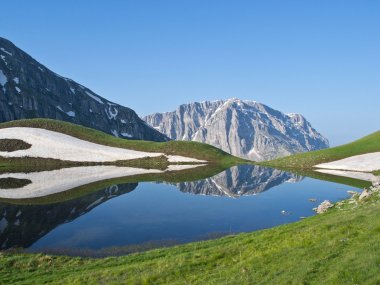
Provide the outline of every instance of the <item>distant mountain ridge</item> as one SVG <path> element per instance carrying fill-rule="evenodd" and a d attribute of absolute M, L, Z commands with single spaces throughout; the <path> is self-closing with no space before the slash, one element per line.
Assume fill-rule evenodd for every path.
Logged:
<path fill-rule="evenodd" d="M 254 101 L 245 101 L 235 98 L 225 100 L 198 102 L 180 105 L 175 111 L 163 113 L 156 113 L 142 118 L 149 124 L 172 139 L 197 141 L 210 144 L 236 156 L 258 161 L 268 160 L 296 153 L 321 149 L 329 146 L 328 140 L 315 130 L 307 120 L 301 114 L 286 114 Z"/>
<path fill-rule="evenodd" d="M 0 122 L 22 119 L 37 118 L 48 118 L 71 122 L 102 131 L 123 138 L 157 141 L 169 141 L 167 137 L 149 126 L 137 116 L 133 110 L 111 102 L 96 94 L 89 89 L 74 81 L 56 74 L 35 60 L 8 40 L 0 37 Z"/>

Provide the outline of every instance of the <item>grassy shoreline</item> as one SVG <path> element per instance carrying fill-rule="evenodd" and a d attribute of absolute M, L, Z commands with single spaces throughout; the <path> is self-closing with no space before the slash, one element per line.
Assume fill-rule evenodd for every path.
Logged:
<path fill-rule="evenodd" d="M 37 254 L 0 253 L 0 283 L 25 284 L 37 283 L 68 284 L 151 284 L 254 284 L 376 284 L 380 281 L 379 268 L 380 247 L 378 243 L 380 236 L 380 220 L 378 216 L 380 201 L 379 195 L 375 195 L 355 205 L 345 202 L 323 214 L 293 223 L 265 230 L 229 236 L 210 241 L 198 242 L 119 257 L 97 258 L 78 258 Z"/>
<path fill-rule="evenodd" d="M 294 169 L 299 170 L 305 170 L 312 169 L 314 165 L 343 159 L 352 156 L 374 152 L 380 152 L 380 131 L 371 134 L 353 142 L 343 145 L 331 148 L 315 151 L 297 154 L 273 160 L 257 163 L 258 164 L 264 166 L 273 167 L 286 170 L 290 170 Z"/>

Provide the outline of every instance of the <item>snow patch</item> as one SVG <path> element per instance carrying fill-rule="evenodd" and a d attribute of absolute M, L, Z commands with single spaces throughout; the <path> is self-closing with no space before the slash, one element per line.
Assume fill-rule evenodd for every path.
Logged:
<path fill-rule="evenodd" d="M 16 86 L 15 88 L 18 93 L 20 94 L 21 93 L 21 89 L 20 88 Z"/>
<path fill-rule="evenodd" d="M 125 132 L 123 132 L 122 131 L 121 136 L 130 138 L 134 137 L 130 134 Z"/>
<path fill-rule="evenodd" d="M 0 233 L 1 233 L 5 230 L 8 225 L 8 222 L 6 218 L 4 216 L 0 221 Z"/>
<path fill-rule="evenodd" d="M 86 207 L 86 211 L 96 206 L 101 203 L 104 199 L 106 197 L 101 197 Z"/>
<path fill-rule="evenodd" d="M 373 153 L 369 153 L 361 155 L 352 156 L 347 158 L 331 162 L 319 164 L 314 166 L 314 167 L 328 169 L 330 169 L 356 171 L 371 172 L 380 169 L 380 152 L 375 152 Z"/>
<path fill-rule="evenodd" d="M 74 88 L 70 87 L 70 91 L 74 94 L 76 93 Z"/>
<path fill-rule="evenodd" d="M 74 111 L 70 111 L 65 113 L 67 114 L 67 115 L 71 117 L 75 117 L 76 115 Z"/>
<path fill-rule="evenodd" d="M 262 155 L 256 151 L 257 150 L 253 147 L 248 153 L 248 157 L 256 157 L 260 160 L 262 159 Z"/>
<path fill-rule="evenodd" d="M 174 155 L 168 155 L 168 161 L 173 163 L 180 162 L 192 162 L 201 163 L 205 163 L 208 161 L 202 160 L 200 160 L 192 158 L 182 156 Z"/>
<path fill-rule="evenodd" d="M 4 55 L 0 55 L 1 58 L 8 67 L 8 62 L 6 60 Z"/>
<path fill-rule="evenodd" d="M 1 69 L 0 72 L 0 86 L 1 84 L 4 88 L 5 85 L 8 81 L 7 77 L 5 75 Z"/>
<path fill-rule="evenodd" d="M 296 178 L 292 177 L 293 178 L 289 178 L 289 179 L 284 182 L 286 183 L 296 183 L 300 181 Z"/>
<path fill-rule="evenodd" d="M 8 51 L 3 48 L 0 48 L 0 50 L 7 54 L 11 56 L 13 56 L 13 54 L 12 53 Z"/>
<path fill-rule="evenodd" d="M 115 137 L 119 137 L 119 135 L 117 131 L 115 130 L 111 130 L 111 132 Z"/>
<path fill-rule="evenodd" d="M 108 119 L 115 119 L 118 114 L 118 110 L 113 106 L 113 104 L 108 103 L 108 108 L 105 108 L 106 116 L 107 114 Z"/>
<path fill-rule="evenodd" d="M 32 157 L 49 158 L 73 161 L 102 162 L 134 159 L 148 157 L 156 157 L 164 155 L 163 153 L 158 153 L 137 151 L 126 149 L 106 146 L 86 141 L 67 135 L 43 129 L 22 127 L 17 127 L 13 128 L 0 129 L 0 139 L 20 139 L 32 145 L 32 147 L 26 150 L 20 150 L 12 152 L 0 152 L 0 156 L 7 157 Z M 180 161 L 185 161 L 185 158 Z M 191 161 L 191 158 L 186 158 Z"/>
<path fill-rule="evenodd" d="M 93 94 L 87 91 L 85 91 L 86 94 L 93 99 L 98 102 L 102 104 L 104 104 L 104 102 L 97 96 L 96 96 Z"/>
<path fill-rule="evenodd" d="M 18 85 L 19 83 L 19 79 L 20 78 L 16 77 L 12 79 L 14 80 L 13 81 Z"/>
<path fill-rule="evenodd" d="M 1 69 L 0 71 L 0 85 L 2 85 L 4 93 L 5 93 L 6 89 L 5 91 L 5 85 L 8 81 L 7 77 L 5 75 Z"/>
<path fill-rule="evenodd" d="M 71 117 L 75 117 L 76 115 L 74 111 L 70 111 L 66 112 L 59 106 L 56 106 L 56 108 L 65 113 L 69 116 Z"/>
<path fill-rule="evenodd" d="M 43 72 L 45 72 L 45 71 L 42 67 L 38 66 L 38 69 Z"/>

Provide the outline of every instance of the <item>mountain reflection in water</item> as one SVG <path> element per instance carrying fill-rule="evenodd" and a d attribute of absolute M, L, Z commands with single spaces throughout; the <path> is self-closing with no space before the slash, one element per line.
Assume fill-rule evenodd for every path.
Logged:
<path fill-rule="evenodd" d="M 214 176 L 206 179 L 190 182 L 182 182 L 173 184 L 182 192 L 205 195 L 236 197 L 247 195 L 254 195 L 268 190 L 285 182 L 300 182 L 304 177 L 279 170 L 257 166 L 247 165 L 241 165 L 233 167 Z"/>
<path fill-rule="evenodd" d="M 203 239 L 212 236 L 220 236 L 220 233 L 230 233 L 252 231 L 298 220 L 302 216 L 314 215 L 312 208 L 316 205 L 312 203 L 307 198 L 316 198 L 317 202 L 326 199 L 334 200 L 346 198 L 348 189 L 334 183 L 306 178 L 279 170 L 250 165 L 240 165 L 226 170 L 212 177 L 196 181 L 175 183 L 161 182 L 126 183 L 117 185 L 107 185 L 108 181 L 101 181 L 102 188 L 90 185 L 82 196 L 58 201 L 52 203 L 30 200 L 22 201 L 23 205 L 17 205 L 17 201 L 0 202 L 0 249 L 21 248 L 28 248 L 39 251 L 45 248 L 57 248 L 64 247 L 74 249 L 99 249 L 109 247 L 119 247 L 168 240 L 183 242 Z M 10 184 L 17 188 L 17 181 L 6 181 Z M 290 215 L 281 215 L 283 209 L 289 211 Z M 14 188 L 7 188 L 7 191 L 14 191 Z M 277 191 L 269 191 L 272 187 Z"/>

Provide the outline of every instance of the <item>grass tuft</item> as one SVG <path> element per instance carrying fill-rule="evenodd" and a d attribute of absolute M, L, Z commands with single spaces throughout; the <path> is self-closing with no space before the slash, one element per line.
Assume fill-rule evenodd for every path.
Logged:
<path fill-rule="evenodd" d="M 15 139 L 0 139 L 0 151 L 5 152 L 13 152 L 19 150 L 23 150 L 28 149 L 32 146 L 31 145 L 21 140 Z"/>
<path fill-rule="evenodd" d="M 0 188 L 3 189 L 9 189 L 20 188 L 32 183 L 32 181 L 28 179 L 21 179 L 10 177 L 6 177 L 8 178 L 0 178 Z"/>

